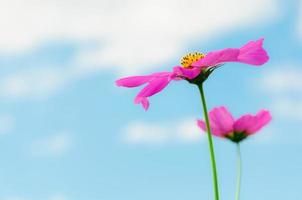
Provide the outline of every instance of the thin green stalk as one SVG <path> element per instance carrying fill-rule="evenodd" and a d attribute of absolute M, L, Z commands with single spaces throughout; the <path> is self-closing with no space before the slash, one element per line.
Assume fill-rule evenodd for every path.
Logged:
<path fill-rule="evenodd" d="M 234 199 L 239 200 L 240 195 L 241 183 L 241 179 L 242 167 L 240 146 L 238 142 L 236 146 L 237 146 L 237 179 L 236 183 L 237 181 L 236 186 L 236 198 Z"/>
<path fill-rule="evenodd" d="M 211 160 L 212 166 L 213 180 L 214 186 L 215 200 L 219 200 L 219 196 L 218 181 L 216 166 L 215 155 L 214 151 L 214 147 L 212 139 L 212 135 L 211 132 L 209 119 L 208 114 L 205 97 L 202 84 L 198 85 L 198 86 L 200 93 L 203 107 L 204 115 L 207 131 L 208 140 L 210 153 Z"/>

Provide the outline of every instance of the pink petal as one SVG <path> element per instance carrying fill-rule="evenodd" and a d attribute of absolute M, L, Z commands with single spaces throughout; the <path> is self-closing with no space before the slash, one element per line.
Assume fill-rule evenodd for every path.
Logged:
<path fill-rule="evenodd" d="M 223 137 L 228 134 L 232 132 L 233 132 L 233 127 L 234 121 L 233 117 L 229 111 L 224 107 L 218 107 L 213 109 L 212 109 L 209 114 L 210 122 L 211 129 L 214 135 Z"/>
<path fill-rule="evenodd" d="M 150 75 L 140 76 L 133 76 L 122 78 L 117 80 L 116 83 L 117 86 L 130 87 L 136 87 L 144 84 L 150 81 L 155 78 L 160 77 L 165 77 L 170 75 L 172 73 L 170 72 L 158 72 Z"/>
<path fill-rule="evenodd" d="M 205 132 L 207 132 L 207 130 L 206 123 L 202 120 L 197 120 L 197 124 L 200 129 L 201 129 Z M 215 131 L 214 130 L 212 126 L 213 125 L 210 125 L 211 127 L 212 134 L 218 137 L 223 137 L 225 136 Z"/>
<path fill-rule="evenodd" d="M 173 69 L 173 71 L 177 77 L 184 77 L 189 79 L 193 79 L 197 77 L 200 73 L 200 68 L 196 67 L 190 68 L 184 68 L 179 66 L 175 66 Z"/>
<path fill-rule="evenodd" d="M 271 121 L 271 119 L 272 119 L 270 114 L 269 111 L 265 110 L 261 110 L 255 116 L 248 114 L 249 115 L 245 115 L 240 118 L 235 122 L 234 127 L 235 132 L 244 132 L 248 135 L 254 134 Z"/>
<path fill-rule="evenodd" d="M 136 87 L 146 83 L 154 77 L 151 75 L 147 75 L 149 76 L 134 76 L 123 78 L 117 80 L 116 83 L 117 86 L 130 87 Z"/>
<path fill-rule="evenodd" d="M 154 94 L 158 93 L 164 89 L 169 83 L 171 81 L 170 76 L 170 74 L 165 75 L 167 76 L 161 76 L 155 77 L 149 82 L 147 86 L 142 89 L 137 95 L 134 101 L 136 104 L 141 103 L 142 103 L 143 107 L 147 110 L 149 106 L 149 103 L 147 97 L 153 96 Z"/>
<path fill-rule="evenodd" d="M 148 98 L 143 98 L 141 102 L 144 109 L 147 110 L 148 110 L 149 106 L 149 103 Z"/>
<path fill-rule="evenodd" d="M 269 60 L 269 58 L 266 51 L 263 48 L 263 43 L 264 39 L 262 38 L 256 41 L 251 41 L 242 47 L 240 48 L 240 52 L 238 58 L 238 62 L 240 62 L 253 65 L 261 65 L 265 63 Z"/>
<path fill-rule="evenodd" d="M 199 127 L 204 131 L 206 132 L 207 130 L 205 122 L 201 120 L 197 120 L 197 123 L 198 127 Z"/>
<path fill-rule="evenodd" d="M 147 97 L 136 97 L 134 101 L 135 104 L 141 104 L 145 110 L 148 110 L 149 106 L 149 101 Z"/>
<path fill-rule="evenodd" d="M 203 58 L 197 61 L 192 64 L 193 67 L 210 67 L 227 62 L 239 62 L 252 65 L 261 65 L 268 61 L 269 58 L 266 51 L 262 47 L 264 38 L 263 40 L 263 38 L 256 41 L 251 41 L 245 45 L 240 48 L 229 48 L 217 51 L 214 51 L 209 53 Z"/>
<path fill-rule="evenodd" d="M 233 62 L 237 61 L 237 58 L 239 54 L 239 49 L 232 48 L 229 48 L 225 49 L 208 53 L 205 57 L 197 61 L 192 64 L 193 67 L 209 67 L 224 63 L 225 62 Z"/>
<path fill-rule="evenodd" d="M 233 127 L 234 121 L 233 117 L 229 111 L 224 107 L 217 107 L 219 108 L 214 108 L 214 109 L 210 111 L 209 116 L 211 130 L 213 135 L 220 137 L 224 137 L 228 134 L 232 133 L 233 131 Z M 201 120 L 198 120 L 198 125 L 201 129 L 205 131 L 207 130 L 205 122 Z"/>
<path fill-rule="evenodd" d="M 234 131 L 237 132 L 246 132 L 246 131 L 249 127 L 253 127 L 253 126 L 255 123 L 255 117 L 249 114 L 245 115 L 241 117 L 237 120 L 235 121 L 234 126 Z"/>
<path fill-rule="evenodd" d="M 148 97 L 152 96 L 157 93 L 161 91 L 169 84 L 170 80 L 169 81 L 168 77 L 159 77 L 149 82 L 149 84 L 140 91 L 137 96 L 142 97 Z"/>

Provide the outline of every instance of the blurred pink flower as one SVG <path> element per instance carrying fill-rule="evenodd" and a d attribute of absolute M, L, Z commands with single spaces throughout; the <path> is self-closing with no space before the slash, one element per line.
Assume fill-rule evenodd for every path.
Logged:
<path fill-rule="evenodd" d="M 165 88 L 169 84 L 171 80 L 181 80 L 185 79 L 192 83 L 198 84 L 203 82 L 216 67 L 221 65 L 227 62 L 238 62 L 258 66 L 263 64 L 267 62 L 269 58 L 266 52 L 263 48 L 263 38 L 256 41 L 250 41 L 245 45 L 240 48 L 229 48 L 217 51 L 210 52 L 205 55 L 201 53 L 197 53 L 189 54 L 183 57 L 181 61 L 182 66 L 174 66 L 172 72 L 164 72 L 154 73 L 149 75 L 143 76 L 132 76 L 120 79 L 116 81 L 116 86 L 131 87 L 137 87 L 142 85 L 147 84 L 137 95 L 134 101 L 137 104 L 141 103 L 145 110 L 147 110 L 149 106 L 148 96 L 149 97 L 159 92 Z"/>
<path fill-rule="evenodd" d="M 255 133 L 270 122 L 272 118 L 269 111 L 265 110 L 261 110 L 255 115 L 248 114 L 244 115 L 235 121 L 232 115 L 225 107 L 218 107 L 213 109 L 209 113 L 209 117 L 211 130 L 213 135 L 220 137 L 227 138 L 235 142 L 239 142 L 249 136 Z M 197 124 L 202 130 L 206 131 L 206 125 L 204 121 L 198 119 Z"/>

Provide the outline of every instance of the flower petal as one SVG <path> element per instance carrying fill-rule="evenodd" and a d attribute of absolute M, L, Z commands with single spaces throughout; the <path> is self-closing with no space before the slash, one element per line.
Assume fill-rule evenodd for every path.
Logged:
<path fill-rule="evenodd" d="M 255 118 L 254 116 L 250 114 L 245 114 L 247 115 L 244 115 L 237 120 L 235 121 L 234 126 L 234 131 L 237 132 L 246 132 L 248 128 L 253 127 L 253 124 L 255 124 Z"/>
<path fill-rule="evenodd" d="M 117 80 L 116 83 L 117 86 L 130 87 L 136 87 L 142 85 L 146 83 L 154 77 L 152 75 L 148 75 L 146 76 L 134 76 L 122 78 Z"/>
<path fill-rule="evenodd" d="M 197 120 L 197 123 L 198 127 L 199 127 L 204 131 L 206 132 L 207 130 L 205 122 L 202 120 Z"/>
<path fill-rule="evenodd" d="M 254 134 L 255 133 L 261 129 L 264 126 L 270 122 L 272 118 L 268 110 L 260 110 L 255 116 L 248 114 L 249 115 L 245 115 L 238 119 L 234 124 L 234 131 L 237 132 L 244 132 L 248 135 Z"/>
<path fill-rule="evenodd" d="M 164 89 L 169 83 L 171 81 L 170 76 L 170 74 L 165 75 L 167 76 L 161 76 L 155 77 L 150 81 L 149 81 L 148 85 L 141 90 L 137 95 L 134 101 L 136 104 L 141 103 L 142 103 L 143 107 L 147 110 L 149 106 L 149 102 L 147 98 L 148 97 L 152 96 L 157 93 L 158 93 Z"/>
<path fill-rule="evenodd" d="M 136 97 L 134 101 L 135 104 L 141 104 L 145 110 L 148 110 L 149 106 L 149 101 L 147 97 Z"/>
<path fill-rule="evenodd" d="M 202 68 L 215 66 L 226 62 L 239 62 L 252 65 L 261 65 L 268 61 L 269 58 L 266 51 L 262 48 L 264 38 L 262 38 L 256 41 L 251 41 L 249 42 L 245 45 L 240 48 L 229 48 L 217 51 L 214 51 L 209 53 L 203 58 L 197 61 L 192 64 L 193 67 L 202 67 Z"/>
<path fill-rule="evenodd" d="M 189 79 L 193 79 L 199 75 L 201 70 L 197 67 L 189 68 L 188 69 L 183 67 L 177 66 L 176 65 L 173 69 L 173 71 L 177 77 L 184 77 Z"/>
<path fill-rule="evenodd" d="M 209 117 L 211 130 L 213 135 L 220 137 L 224 137 L 228 134 L 232 133 L 233 131 L 233 127 L 234 121 L 233 117 L 229 111 L 224 107 L 219 107 L 215 108 L 209 112 Z M 201 129 L 205 131 L 207 130 L 205 122 L 201 120 L 198 120 L 198 125 Z"/>
<path fill-rule="evenodd" d="M 218 107 L 211 110 L 209 114 L 210 122 L 211 129 L 214 135 L 221 136 L 223 137 L 228 134 L 233 132 L 233 128 L 234 120 L 232 114 L 226 109 L 228 108 L 221 106 L 223 107 Z"/>
<path fill-rule="evenodd" d="M 192 64 L 193 67 L 200 67 L 204 68 L 213 66 L 226 62 L 233 62 L 237 61 L 237 58 L 239 54 L 239 49 L 232 48 L 228 48 L 226 49 L 225 49 L 208 53 L 205 57 L 197 61 Z"/>
<path fill-rule="evenodd" d="M 130 87 L 137 87 L 146 83 L 150 81 L 155 78 L 160 77 L 165 77 L 170 75 L 172 73 L 170 72 L 158 72 L 150 75 L 140 76 L 133 76 L 122 78 L 117 80 L 116 83 L 117 86 Z"/>
<path fill-rule="evenodd" d="M 268 56 L 266 51 L 263 48 L 263 43 L 264 39 L 262 38 L 256 41 L 251 41 L 242 47 L 240 48 L 240 52 L 238 56 L 238 62 L 240 62 L 253 65 L 261 65 L 265 63 L 269 60 L 269 56 Z"/>
<path fill-rule="evenodd" d="M 141 103 L 144 109 L 147 110 L 148 110 L 149 106 L 149 102 L 148 98 L 142 98 L 142 99 Z"/>
<path fill-rule="evenodd" d="M 169 77 L 158 77 L 149 82 L 149 84 L 140 91 L 137 96 L 144 97 L 148 97 L 152 96 L 157 93 L 164 89 L 168 84 L 171 81 L 167 78 Z"/>

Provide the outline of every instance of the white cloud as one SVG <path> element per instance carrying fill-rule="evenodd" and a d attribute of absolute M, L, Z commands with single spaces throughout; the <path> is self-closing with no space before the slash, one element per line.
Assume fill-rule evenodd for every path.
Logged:
<path fill-rule="evenodd" d="M 61 194 L 56 194 L 58 195 L 55 195 L 49 198 L 49 200 L 68 200 L 67 197 Z"/>
<path fill-rule="evenodd" d="M 298 22 L 297 26 L 298 32 L 299 37 L 302 39 L 302 0 L 300 0 L 299 5 L 299 13 Z"/>
<path fill-rule="evenodd" d="M 255 143 L 256 144 L 270 144 L 276 142 L 280 137 L 280 131 L 275 129 L 270 123 L 268 126 L 269 127 L 265 127 L 258 132 L 258 133 L 247 138 L 246 141 L 247 143 L 251 144 Z"/>
<path fill-rule="evenodd" d="M 9 75 L 3 78 L 0 82 L 0 96 L 4 97 L 17 99 L 21 98 L 28 98 L 45 97 L 55 92 L 59 89 L 64 85 L 66 81 L 68 81 L 69 76 L 68 72 L 65 72 L 47 67 L 49 68 L 33 69 L 24 71 L 20 71 L 14 74 Z"/>
<path fill-rule="evenodd" d="M 185 119 L 180 121 L 175 122 L 157 123 L 137 122 L 133 122 L 127 125 L 123 128 L 122 137 L 123 141 L 128 143 L 139 144 L 156 144 L 177 143 L 181 143 L 194 142 L 198 141 L 202 139 L 204 135 L 202 130 L 198 129 L 196 124 L 196 120 L 192 119 Z"/>
<path fill-rule="evenodd" d="M 15 124 L 14 118 L 10 115 L 5 114 L 7 115 L 2 114 L 4 115 L 0 115 L 0 134 L 8 134 L 14 127 L 14 122 Z"/>
<path fill-rule="evenodd" d="M 11 195 L 13 196 L 9 196 L 2 198 L 0 198 L 0 200 L 33 200 L 37 198 L 25 198 L 24 196 L 16 195 Z M 69 199 L 65 196 L 61 194 L 56 194 L 51 196 L 45 199 L 49 200 L 67 200 Z"/>
<path fill-rule="evenodd" d="M 302 119 L 302 70 L 298 67 L 294 67 L 288 68 L 285 71 L 284 68 L 277 68 L 273 70 L 268 71 L 262 75 L 262 77 L 257 81 L 257 85 L 261 85 L 262 91 L 263 92 L 270 97 L 271 101 L 270 109 L 272 110 L 274 116 L 276 116 L 279 118 L 302 122 L 301 121 Z M 297 66 L 296 64 L 291 66 Z"/>
<path fill-rule="evenodd" d="M 268 143 L 285 143 L 289 142 L 291 144 L 295 142 L 301 143 L 301 135 L 299 129 L 300 125 L 302 121 L 302 83 L 301 79 L 302 75 L 302 68 L 299 67 L 299 65 L 291 63 L 293 64 L 285 64 L 280 67 L 276 67 L 267 71 L 262 74 L 261 78 L 256 80 L 253 83 L 253 87 L 257 85 L 257 92 L 261 91 L 261 96 L 264 96 L 264 98 L 269 97 L 268 108 L 271 112 L 273 118 L 272 123 L 266 128 L 254 137 L 250 137 L 252 138 L 248 141 L 267 144 Z M 289 131 L 292 133 L 293 137 L 286 137 Z M 284 66 L 292 66 L 285 69 Z M 292 138 L 297 138 L 294 140 L 290 139 Z M 262 91 L 259 90 L 261 87 Z"/>
<path fill-rule="evenodd" d="M 188 142 L 192 142 L 200 140 L 204 135 L 203 131 L 200 129 L 198 127 L 196 123 L 196 119 L 192 119 L 194 118 L 190 119 L 187 119 L 183 120 L 176 125 L 176 127 L 177 139 L 181 141 Z"/>
<path fill-rule="evenodd" d="M 169 130 L 167 128 L 157 124 L 150 124 L 142 122 L 136 122 L 129 124 L 124 130 L 126 135 L 125 136 L 125 140 L 130 143 L 161 143 L 165 142 L 170 138 L 169 134 Z"/>
<path fill-rule="evenodd" d="M 47 0 L 43 1 L 29 0 L 11 0 L 1 2 L 0 11 L 0 24 L 2 28 L 0 40 L 0 53 L 6 55 L 10 53 L 25 52 L 44 42 L 58 39 L 79 42 L 91 42 L 96 45 L 92 48 L 81 49 L 73 60 L 70 68 L 49 66 L 36 69 L 23 68 L 17 72 L 1 78 L 0 85 L 0 97 L 12 99 L 37 98 L 45 97 L 54 94 L 70 83 L 98 70 L 113 70 L 124 75 L 148 70 L 178 57 L 185 47 L 196 40 L 203 41 L 210 39 L 214 34 L 222 34 L 228 31 L 263 23 L 276 17 L 279 9 L 277 1 L 273 0 L 231 0 L 227 1 L 221 0 L 178 0 L 172 1 L 150 0 L 89 0 L 85 1 L 75 0 Z"/>
<path fill-rule="evenodd" d="M 1 198 L 1 200 L 28 200 L 24 198 L 19 196 L 8 196 L 10 197 Z"/>
<path fill-rule="evenodd" d="M 288 98 L 284 98 L 276 99 L 272 104 L 272 109 L 277 116 L 280 117 L 296 121 L 302 121 L 302 98 L 296 99 L 297 98 L 292 98 L 286 97 Z"/>
<path fill-rule="evenodd" d="M 278 68 L 272 71 L 269 71 L 263 75 L 261 82 L 261 85 L 263 89 L 267 92 L 275 94 L 280 94 L 292 92 L 302 92 L 302 78 L 301 80 L 302 74 L 302 70 L 298 68 L 286 68 L 286 70 L 283 68 Z"/>
<path fill-rule="evenodd" d="M 215 34 L 220 34 L 239 27 L 250 27 L 274 18 L 278 12 L 277 0 L 227 0 L 177 0 L 173 1 L 151 0 L 114 0 L 110 1 L 104 0 L 89 0 L 85 1 L 75 0 L 47 0 L 43 1 L 29 0 L 12 0 L 1 2 L 0 13 L 0 24 L 2 28 L 0 40 L 0 51 L 7 51 L 24 50 L 48 39 L 62 38 L 97 42 L 103 45 L 98 51 L 84 52 L 79 60 L 83 62 L 83 66 L 95 66 L 87 64 L 95 63 L 102 68 L 115 66 L 117 71 L 127 73 L 156 66 L 174 57 L 179 54 L 183 46 L 197 39 L 206 39 Z"/>
<path fill-rule="evenodd" d="M 54 134 L 50 136 L 35 140 L 31 145 L 30 148 L 30 153 L 35 156 L 60 156 L 69 152 L 74 144 L 74 141 L 72 137 L 68 134 L 64 132 Z"/>

